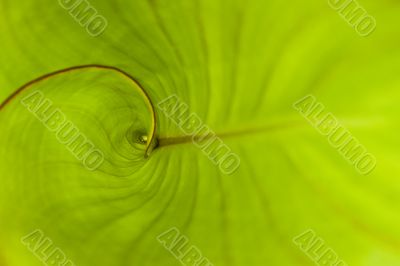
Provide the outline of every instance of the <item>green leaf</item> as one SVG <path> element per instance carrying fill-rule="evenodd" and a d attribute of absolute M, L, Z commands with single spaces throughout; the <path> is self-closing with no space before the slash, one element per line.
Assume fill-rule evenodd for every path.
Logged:
<path fill-rule="evenodd" d="M 398 73 L 400 65 L 398 4 L 393 1 L 358 1 L 377 20 L 377 28 L 370 36 L 362 37 L 325 1 L 231 0 L 115 1 L 91 0 L 90 5 L 109 22 L 104 32 L 95 38 L 57 1 L 43 0 L 10 1 L 2 0 L 0 4 L 0 45 L 1 51 L 0 104 L 0 265 L 11 266 L 42 265 L 49 255 L 44 246 L 37 251 L 28 248 L 39 243 L 38 238 L 28 239 L 31 232 L 40 232 L 41 240 L 49 239 L 74 265 L 163 266 L 182 264 L 157 238 L 172 228 L 189 239 L 185 250 L 195 247 L 214 265 L 315 265 L 314 261 L 291 240 L 311 228 L 347 265 L 373 266 L 380 265 L 400 266 L 400 218 L 399 147 L 400 81 Z M 293 107 L 293 103 L 309 94 L 314 95 L 377 160 L 376 169 L 364 177 Z M 214 131 L 240 160 L 240 167 L 231 175 L 225 175 L 191 140 L 157 105 L 172 95 L 177 95 L 204 124 Z M 97 169 L 94 152 L 92 164 L 62 140 L 55 129 L 62 117 L 75 127 L 104 160 Z M 38 107 L 43 103 L 51 106 L 47 113 Z M 24 237 L 32 242 L 27 245 L 20 239 Z M 49 113 L 60 111 L 48 121 Z"/>

